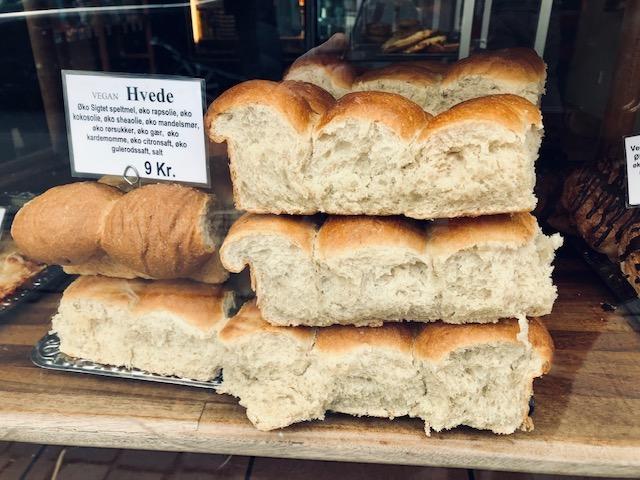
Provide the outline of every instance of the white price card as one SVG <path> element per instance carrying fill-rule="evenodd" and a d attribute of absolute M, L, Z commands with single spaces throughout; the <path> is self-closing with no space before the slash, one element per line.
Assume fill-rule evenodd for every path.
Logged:
<path fill-rule="evenodd" d="M 627 179 L 627 190 L 628 194 L 627 201 L 628 206 L 640 206 L 640 135 L 636 135 L 634 136 L 628 136 L 624 138 L 625 147 Z"/>
<path fill-rule="evenodd" d="M 0 207 L 0 239 L 2 238 L 3 232 L 3 228 L 5 217 L 6 212 L 6 208 L 4 207 Z"/>
<path fill-rule="evenodd" d="M 203 186 L 210 186 L 205 137 L 203 125 L 204 80 L 180 77 L 124 74 L 63 70 L 62 77 L 72 175 L 80 177 L 98 177 L 104 175 L 123 175 L 126 169 L 130 177 L 132 167 L 139 177 L 171 181 Z"/>

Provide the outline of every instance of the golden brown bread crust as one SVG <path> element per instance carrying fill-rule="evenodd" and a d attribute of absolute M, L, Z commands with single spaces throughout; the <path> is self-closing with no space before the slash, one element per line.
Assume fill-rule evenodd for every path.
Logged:
<path fill-rule="evenodd" d="M 158 279 L 181 278 L 194 278 L 211 283 L 218 283 L 227 277 L 217 258 L 215 237 L 207 217 L 211 213 L 213 197 L 190 187 L 172 184 L 156 184 L 146 185 L 124 194 L 112 187 L 97 182 L 84 182 L 55 187 L 27 204 L 17 215 L 13 230 L 18 246 L 33 260 L 63 265 L 68 273 L 108 275 L 130 278 L 137 277 Z"/>
<path fill-rule="evenodd" d="M 494 243 L 513 248 L 522 246 L 532 241 L 538 230 L 536 219 L 530 213 L 523 212 L 511 214 L 503 214 L 470 218 L 458 218 L 434 222 L 429 231 L 429 239 L 426 247 L 434 254 L 451 254 L 467 248 Z"/>
<path fill-rule="evenodd" d="M 64 272 L 68 274 L 81 275 L 99 275 L 127 279 L 141 278 L 148 279 L 154 279 L 154 277 L 144 274 L 118 262 L 104 253 L 80 264 L 68 265 L 63 267 Z M 210 284 L 220 284 L 227 280 L 229 276 L 229 272 L 223 267 L 218 253 L 216 252 L 204 263 L 196 270 L 189 275 L 187 279 Z"/>
<path fill-rule="evenodd" d="M 9 238 L 4 238 L 0 243 L 0 301 L 7 297 L 13 293 L 28 280 L 44 269 L 46 265 L 28 260 L 18 249 L 14 241 Z"/>
<path fill-rule="evenodd" d="M 333 96 L 325 90 L 313 84 L 307 82 L 295 81 L 283 81 L 281 84 L 283 88 L 289 89 L 296 95 L 305 99 L 314 113 L 318 115 L 321 115 L 335 104 L 335 100 Z"/>
<path fill-rule="evenodd" d="M 317 254 L 321 257 L 326 257 L 370 246 L 381 246 L 407 248 L 414 250 L 418 254 L 423 253 L 426 245 L 426 237 L 423 228 L 419 227 L 418 223 L 402 217 L 337 216 L 330 216 L 319 230 L 317 238 Z"/>
<path fill-rule="evenodd" d="M 518 321 L 514 319 L 506 319 L 494 324 L 446 324 L 439 322 L 421 325 L 414 342 L 414 352 L 416 357 L 438 362 L 455 350 L 485 344 L 500 342 L 517 344 L 521 342 L 517 337 L 520 331 Z M 543 360 L 542 373 L 549 371 L 553 357 L 554 347 L 550 334 L 538 318 L 531 318 L 529 322 L 528 340 Z"/>
<path fill-rule="evenodd" d="M 293 63 L 284 76 L 284 80 L 299 80 L 298 75 L 303 73 L 308 69 L 318 68 L 323 70 L 325 76 L 329 78 L 332 84 L 341 89 L 350 89 L 355 77 L 355 70 L 350 63 L 343 60 L 337 56 L 326 54 L 317 54 L 304 56 L 299 58 Z"/>
<path fill-rule="evenodd" d="M 262 317 L 254 299 L 244 304 L 238 313 L 232 318 L 227 323 L 220 331 L 218 335 L 219 340 L 224 343 L 228 343 L 241 340 L 254 334 L 261 333 L 271 333 L 281 335 L 287 335 L 302 344 L 310 347 L 314 343 L 316 329 L 309 327 L 297 326 L 299 327 L 290 327 L 274 326 L 266 322 Z"/>
<path fill-rule="evenodd" d="M 536 219 L 530 213 L 517 213 L 429 222 L 419 222 L 401 217 L 329 216 L 321 227 L 303 218 L 263 214 L 245 214 L 231 228 L 220 249 L 220 256 L 225 267 L 232 272 L 241 272 L 245 264 L 237 265 L 227 253 L 232 244 L 249 235 L 275 235 L 284 237 L 309 255 L 314 254 L 326 260 L 329 256 L 337 256 L 371 246 L 409 248 L 421 255 L 426 249 L 433 255 L 448 256 L 465 249 L 495 243 L 507 248 L 518 248 L 534 240 L 538 230 Z"/>
<path fill-rule="evenodd" d="M 132 279 L 140 277 L 140 273 L 130 268 L 115 261 L 110 257 L 104 253 L 100 254 L 82 263 L 67 265 L 63 267 L 65 273 L 73 275 L 99 275 L 127 279 Z"/>
<path fill-rule="evenodd" d="M 105 219 L 101 245 L 105 252 L 117 262 L 156 279 L 183 278 L 188 277 L 198 269 L 215 251 L 215 246 L 206 242 L 207 234 L 203 230 L 212 200 L 210 196 L 193 188 L 175 184 L 156 184 L 139 188 L 125 195 L 113 206 Z"/>
<path fill-rule="evenodd" d="M 508 94 L 501 94 L 476 98 L 460 103 L 449 109 L 435 116 L 426 126 L 420 135 L 420 139 L 424 140 L 439 130 L 464 122 L 488 122 L 502 126 L 519 135 L 524 135 L 532 125 L 538 128 L 542 128 L 542 116 L 540 110 L 534 104 L 519 96 Z"/>
<path fill-rule="evenodd" d="M 223 264 L 229 271 L 238 273 L 243 270 L 244 265 L 235 265 L 227 255 L 229 245 L 249 235 L 258 234 L 267 236 L 274 235 L 285 237 L 300 249 L 310 254 L 312 253 L 314 241 L 316 234 L 316 227 L 315 223 L 302 217 L 292 216 L 283 216 L 267 214 L 257 214 L 245 213 L 231 227 L 220 249 L 220 256 Z"/>
<path fill-rule="evenodd" d="M 83 262 L 93 257 L 100 252 L 99 241 L 104 217 L 113 205 L 123 194 L 113 187 L 95 182 L 81 182 L 54 187 L 25 204 L 15 217 L 11 232 L 13 237 L 21 251 L 28 257 L 44 263 L 66 265 Z"/>
<path fill-rule="evenodd" d="M 407 354 L 411 354 L 414 334 L 414 328 L 411 324 L 399 323 L 388 323 L 381 327 L 359 327 L 335 325 L 318 329 L 314 349 L 319 352 L 330 353 L 343 353 L 350 350 L 358 349 L 364 346 L 378 348 L 389 348 Z"/>
<path fill-rule="evenodd" d="M 310 105 L 304 97 L 296 93 L 290 85 L 284 85 L 276 82 L 264 80 L 252 80 L 236 85 L 223 93 L 210 105 L 205 116 L 205 130 L 214 142 L 221 143 L 226 139 L 216 134 L 212 126 L 217 117 L 237 108 L 249 105 L 262 105 L 277 109 L 280 113 L 284 115 L 293 127 L 299 132 L 303 132 L 309 128 L 312 111 Z"/>
<path fill-rule="evenodd" d="M 221 326 L 226 319 L 225 304 L 231 299 L 232 293 L 221 287 L 183 280 L 161 280 L 155 281 L 133 280 L 96 276 L 80 276 L 64 292 L 61 303 L 83 301 L 103 303 L 111 308 L 127 309 L 132 317 L 138 317 L 157 311 L 170 314 L 203 331 L 207 331 Z"/>
<path fill-rule="evenodd" d="M 357 78 L 353 85 L 356 90 L 369 82 L 374 82 L 382 80 L 396 80 L 413 84 L 417 86 L 430 87 L 434 87 L 438 85 L 441 78 L 439 74 L 427 68 L 406 64 L 392 64 L 387 66 L 369 70 Z"/>
<path fill-rule="evenodd" d="M 502 82 L 519 83 L 544 83 L 546 75 L 546 67 L 544 62 L 533 49 L 526 48 L 510 48 L 499 50 L 479 53 L 458 61 L 451 66 L 443 80 L 444 88 L 465 77 L 476 76 L 493 77 Z"/>
<path fill-rule="evenodd" d="M 369 91 L 365 92 L 356 92 L 345 95 L 335 105 L 322 116 L 315 129 L 319 133 L 325 126 L 334 121 L 339 121 L 348 118 L 360 118 L 385 124 L 399 135 L 405 139 L 410 139 L 423 129 L 432 117 L 415 103 L 397 94 L 386 92 Z"/>

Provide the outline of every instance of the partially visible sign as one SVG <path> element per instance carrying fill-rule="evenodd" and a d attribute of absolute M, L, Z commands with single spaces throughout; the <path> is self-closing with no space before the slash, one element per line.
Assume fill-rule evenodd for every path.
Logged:
<path fill-rule="evenodd" d="M 0 207 L 0 241 L 2 238 L 4 221 L 6 212 L 6 208 L 4 207 Z"/>
<path fill-rule="evenodd" d="M 633 136 L 624 137 L 626 161 L 627 181 L 627 190 L 628 194 L 627 199 L 627 205 L 631 207 L 636 207 L 640 206 L 640 135 Z"/>
<path fill-rule="evenodd" d="M 81 177 L 98 177 L 104 175 L 122 175 L 129 166 L 128 173 L 133 169 L 139 177 L 210 186 L 203 119 L 204 103 L 204 80 L 178 77 L 119 74 L 63 70 L 62 75 L 72 174 Z"/>

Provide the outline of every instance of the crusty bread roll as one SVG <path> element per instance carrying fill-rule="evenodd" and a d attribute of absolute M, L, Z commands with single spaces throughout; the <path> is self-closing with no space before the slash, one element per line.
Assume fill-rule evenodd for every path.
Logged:
<path fill-rule="evenodd" d="M 312 56 L 295 61 L 285 79 L 309 82 L 324 88 L 338 99 L 350 91 L 373 90 L 387 91 L 400 94 L 419 104 L 428 112 L 434 115 L 466 100 L 489 95 L 506 93 L 521 96 L 535 104 L 539 104 L 546 83 L 546 65 L 534 50 L 526 48 L 509 48 L 500 50 L 480 52 L 450 65 L 418 61 L 393 64 L 381 69 L 376 69 L 354 78 L 353 73 L 354 69 L 347 62 L 336 57 L 322 57 L 316 60 Z M 420 73 L 425 68 L 432 73 L 431 78 Z M 425 43 L 432 42 L 434 38 L 428 38 Z M 335 86 L 336 81 L 340 83 L 340 87 Z"/>
<path fill-rule="evenodd" d="M 536 201 L 533 191 L 535 180 L 534 165 L 541 139 L 542 123 L 540 111 L 525 99 L 511 95 L 497 95 L 470 100 L 432 118 L 417 105 L 398 95 L 384 92 L 357 92 L 345 96 L 319 118 L 302 97 L 273 82 L 253 81 L 233 87 L 213 102 L 207 114 L 208 133 L 214 142 L 227 141 L 236 208 L 256 213 L 309 214 L 319 212 L 355 215 L 384 215 L 401 214 L 415 218 L 445 218 L 533 210 Z"/>
<path fill-rule="evenodd" d="M 220 391 L 239 397 L 241 405 L 246 406 L 248 417 L 259 430 L 272 430 L 305 420 L 322 419 L 328 410 L 356 415 L 365 415 L 391 418 L 407 415 L 424 419 L 426 433 L 466 425 L 503 434 L 513 433 L 518 428 L 531 429 L 533 425 L 528 413 L 533 379 L 549 371 L 553 353 L 553 343 L 546 329 L 536 318 L 529 321 L 527 343 L 518 340 L 519 327 L 515 320 L 505 320 L 493 325 L 387 324 L 379 328 L 365 328 L 338 326 L 316 329 L 305 327 L 274 327 L 262 319 L 255 302 L 244 305 L 219 333 L 219 340 L 227 349 L 223 367 L 224 379 Z"/>
<path fill-rule="evenodd" d="M 301 325 L 324 326 L 334 324 L 379 325 L 384 321 L 410 320 L 424 322 L 443 320 L 449 323 L 494 322 L 501 318 L 523 315 L 538 316 L 550 313 L 557 292 L 551 281 L 553 253 L 563 242 L 558 234 L 548 237 L 541 232 L 534 217 L 526 213 L 469 219 L 457 219 L 427 224 L 396 217 L 330 217 L 320 226 L 310 220 L 300 217 L 246 214 L 233 225 L 220 250 L 221 259 L 225 267 L 233 272 L 239 272 L 249 265 L 260 308 L 265 319 L 275 325 Z"/>
<path fill-rule="evenodd" d="M 441 76 L 430 69 L 407 64 L 397 64 L 369 70 L 354 80 L 352 91 L 380 91 L 398 94 L 416 103 L 427 112 L 435 112 L 439 110 L 441 101 L 440 92 L 440 84 Z"/>
<path fill-rule="evenodd" d="M 12 235 L 20 249 L 30 258 L 46 263 L 62 265 L 68 273 L 97 274 L 127 278 L 138 277 L 152 279 L 192 278 L 208 283 L 221 283 L 229 276 L 220 266 L 217 249 L 221 239 L 221 219 L 215 212 L 213 197 L 190 187 L 172 184 L 154 184 L 141 187 L 125 194 L 110 186 L 95 182 L 82 182 L 55 187 L 27 203 L 16 215 L 12 228 Z"/>
<path fill-rule="evenodd" d="M 292 80 L 310 83 L 319 86 L 328 92 L 335 98 L 340 98 L 345 94 L 350 92 L 353 81 L 355 77 L 355 69 L 347 62 L 335 55 L 325 54 L 316 54 L 303 56 L 299 58 L 293 63 L 284 76 L 284 80 Z"/>
<path fill-rule="evenodd" d="M 234 303 L 233 293 L 216 286 L 182 280 L 159 281 L 129 280 L 97 276 L 81 276 L 65 290 L 57 314 L 52 318 L 53 328 L 60 338 L 60 350 L 68 355 L 104 364 L 136 368 L 163 375 L 171 375 L 200 380 L 211 380 L 219 374 L 224 350 L 217 340 L 217 332 L 226 322 Z"/>
<path fill-rule="evenodd" d="M 511 48 L 478 53 L 457 62 L 450 67 L 443 79 L 441 88 L 442 100 L 440 111 L 445 110 L 459 103 L 469 99 L 496 93 L 508 93 L 523 97 L 535 104 L 539 104 L 541 96 L 544 92 L 546 77 L 546 65 L 533 49 L 526 48 Z"/>

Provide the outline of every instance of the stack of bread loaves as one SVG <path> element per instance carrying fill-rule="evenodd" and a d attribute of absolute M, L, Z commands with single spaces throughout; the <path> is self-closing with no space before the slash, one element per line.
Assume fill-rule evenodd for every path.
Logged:
<path fill-rule="evenodd" d="M 408 414 L 423 419 L 427 433 L 462 425 L 504 433 L 533 427 L 528 413 L 533 379 L 549 370 L 554 346 L 546 329 L 535 317 L 550 313 L 557 292 L 551 280 L 553 254 L 562 242 L 559 236 L 544 236 L 530 212 L 535 207 L 534 168 L 542 133 L 541 115 L 537 106 L 521 96 L 510 94 L 480 96 L 432 116 L 416 103 L 396 93 L 373 91 L 347 93 L 337 101 L 319 86 L 297 81 L 248 81 L 225 92 L 210 106 L 205 122 L 212 141 L 227 143 L 236 207 L 248 212 L 233 225 L 220 250 L 222 264 L 236 273 L 249 266 L 257 300 L 245 305 L 217 336 L 225 349 L 222 391 L 238 396 L 255 426 L 266 431 L 301 421 L 323 418 L 326 411 L 391 418 Z M 319 69 L 305 79 L 320 85 L 332 84 Z M 476 90 L 490 83 L 474 82 Z"/>
<path fill-rule="evenodd" d="M 388 71 L 390 81 L 373 74 L 359 80 L 362 90 L 333 96 L 315 84 L 330 85 L 338 68 L 311 69 L 308 77 L 298 61 L 284 82 L 252 80 L 233 87 L 212 103 L 204 121 L 211 140 L 227 144 L 236 208 L 249 212 L 234 223 L 224 241 L 213 197 L 193 188 L 169 184 L 146 185 L 126 192 L 102 183 L 82 182 L 53 188 L 25 205 L 16 217 L 11 231 L 19 248 L 33 261 L 62 265 L 67 272 L 81 275 L 66 289 L 53 323 L 64 353 L 102 363 L 135 367 L 161 374 L 209 381 L 223 369 L 221 391 L 237 396 L 256 428 L 268 430 L 323 417 L 327 411 L 391 418 L 406 415 L 424 419 L 426 433 L 465 425 L 504 434 L 533 427 L 528 410 L 534 379 L 550 369 L 554 344 L 538 317 L 550 313 L 557 294 L 551 279 L 553 257 L 561 237 L 544 235 L 533 216 L 535 169 L 542 133 L 541 113 L 535 104 L 544 87 L 544 63 L 527 51 L 489 53 L 450 68 L 462 71 L 455 82 L 432 68 L 437 89 L 404 85 L 406 65 Z M 217 283 L 248 266 L 256 298 L 234 315 L 234 295 Z M 436 106 L 428 113 L 423 107 L 430 102 Z"/>
<path fill-rule="evenodd" d="M 220 217 L 214 213 L 214 198 L 193 188 L 169 184 L 147 185 L 126 193 L 106 184 L 94 182 L 81 182 L 54 187 L 26 204 L 17 214 L 12 226 L 12 237 L 26 256 L 36 261 L 62 265 L 66 272 L 82 275 L 65 290 L 57 315 L 53 319 L 53 328 L 60 337 L 60 350 L 68 355 L 107 364 L 141 368 L 156 373 L 205 380 L 213 379 L 221 369 L 222 350 L 216 340 L 217 333 L 225 323 L 234 302 L 234 294 L 217 285 L 229 276 L 220 263 L 218 250 L 223 232 Z"/>

